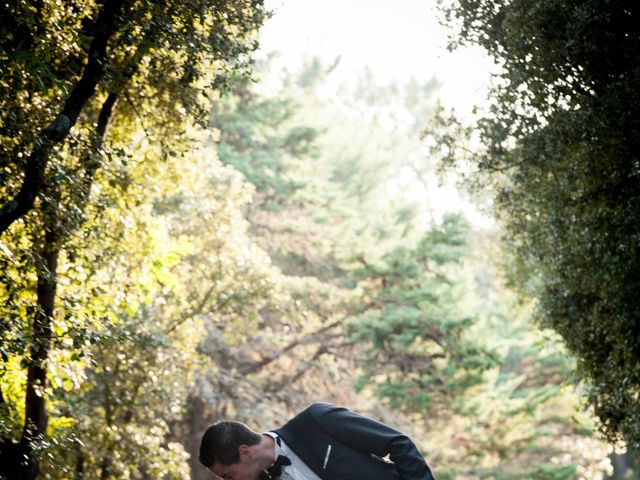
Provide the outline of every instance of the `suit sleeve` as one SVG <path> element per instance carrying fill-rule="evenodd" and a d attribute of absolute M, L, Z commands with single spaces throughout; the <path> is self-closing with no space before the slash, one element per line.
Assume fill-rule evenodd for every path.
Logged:
<path fill-rule="evenodd" d="M 318 427 L 337 440 L 355 449 L 383 457 L 389 455 L 390 460 L 395 464 L 397 472 L 403 480 L 435 480 L 426 462 L 411 439 L 406 435 L 382 423 L 356 413 L 347 409 L 329 404 L 315 404 L 312 409 L 312 416 Z"/>

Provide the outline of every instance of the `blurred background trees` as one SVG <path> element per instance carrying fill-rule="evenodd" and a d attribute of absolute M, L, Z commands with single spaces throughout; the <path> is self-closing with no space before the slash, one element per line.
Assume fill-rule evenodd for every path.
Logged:
<path fill-rule="evenodd" d="M 503 282 L 496 259 L 502 255 L 497 232 L 472 226 L 459 215 L 439 217 L 420 203 L 426 196 L 407 195 L 397 172 L 418 167 L 431 174 L 438 168 L 434 162 L 413 163 L 424 146 L 407 132 L 420 130 L 411 122 L 389 121 L 390 112 L 404 119 L 407 89 L 401 86 L 376 84 L 365 74 L 355 86 L 344 86 L 338 99 L 324 100 L 321 92 L 333 67 L 312 58 L 300 72 L 287 72 L 275 90 L 268 93 L 247 82 L 237 83 L 226 97 L 214 104 L 212 117 L 218 132 L 212 139 L 221 161 L 244 173 L 257 190 L 245 211 L 250 230 L 279 272 L 279 281 L 286 294 L 279 310 L 269 306 L 262 311 L 257 328 L 240 339 L 228 325 L 215 320 L 213 333 L 200 347 L 213 362 L 191 399 L 188 415 L 192 453 L 197 452 L 198 430 L 216 419 L 230 415 L 267 430 L 318 397 L 353 405 L 412 433 L 442 478 L 485 476 L 500 478 L 596 478 L 607 468 L 609 449 L 592 435 L 594 427 L 588 415 L 580 413 L 578 396 L 569 383 L 574 365 L 551 332 L 539 333 L 532 323 L 533 303 L 520 303 Z M 392 93 L 360 101 L 354 92 L 368 89 Z M 207 473 L 196 466 L 194 476 L 205 479 Z M 423 109 L 435 115 L 435 106 Z M 437 88 L 432 82 L 422 90 Z"/>

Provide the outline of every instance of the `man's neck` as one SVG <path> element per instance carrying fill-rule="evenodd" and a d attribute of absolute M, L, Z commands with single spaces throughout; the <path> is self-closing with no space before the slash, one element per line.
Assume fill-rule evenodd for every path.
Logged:
<path fill-rule="evenodd" d="M 262 438 L 260 443 L 258 445 L 259 454 L 261 459 L 264 459 L 264 466 L 261 468 L 265 469 L 274 463 L 276 455 L 275 454 L 275 442 L 274 438 L 266 434 L 262 434 Z"/>

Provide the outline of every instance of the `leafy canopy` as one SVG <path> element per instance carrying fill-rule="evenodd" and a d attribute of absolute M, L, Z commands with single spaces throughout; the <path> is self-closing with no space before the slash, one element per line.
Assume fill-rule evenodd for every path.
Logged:
<path fill-rule="evenodd" d="M 460 28 L 457 44 L 475 43 L 485 48 L 501 68 L 495 80 L 490 106 L 475 126 L 485 148 L 474 160 L 479 175 L 476 179 L 493 187 L 497 210 L 505 223 L 508 247 L 512 248 L 518 265 L 514 278 L 523 292 L 539 298 L 539 317 L 543 324 L 557 330 L 578 360 L 579 373 L 589 384 L 589 400 L 601 422 L 602 429 L 612 438 L 621 435 L 629 442 L 640 443 L 640 371 L 638 367 L 640 351 L 640 205 L 640 56 L 640 7 L 637 2 L 577 1 L 552 0 L 543 2 L 466 0 L 444 6 L 445 18 Z"/>

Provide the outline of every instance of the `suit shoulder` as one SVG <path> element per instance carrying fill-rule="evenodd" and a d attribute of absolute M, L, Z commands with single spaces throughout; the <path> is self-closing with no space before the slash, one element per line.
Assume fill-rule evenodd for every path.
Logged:
<path fill-rule="evenodd" d="M 338 408 L 337 406 L 332 403 L 320 402 L 315 402 L 308 406 L 305 410 L 307 410 L 311 412 L 325 412 L 328 410 L 332 410 Z"/>
<path fill-rule="evenodd" d="M 325 413 L 339 408 L 335 405 L 330 403 L 321 402 L 317 402 L 310 405 L 303 410 L 300 414 L 309 414 L 316 417 Z"/>
<path fill-rule="evenodd" d="M 325 414 L 339 408 L 330 403 L 318 402 L 309 405 L 289 420 L 279 429 L 276 431 L 287 431 L 293 429 L 304 429 L 312 428 L 312 425 L 317 425 L 322 423 L 322 418 Z"/>

